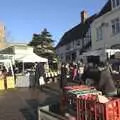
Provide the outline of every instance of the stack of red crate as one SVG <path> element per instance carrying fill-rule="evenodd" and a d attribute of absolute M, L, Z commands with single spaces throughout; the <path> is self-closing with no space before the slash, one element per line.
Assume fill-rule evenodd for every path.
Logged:
<path fill-rule="evenodd" d="M 64 106 L 65 107 L 70 110 L 73 110 L 75 114 L 73 115 L 77 116 L 77 103 L 79 96 L 82 97 L 83 95 L 87 95 L 88 93 L 91 94 L 101 94 L 101 92 L 96 90 L 94 87 L 84 86 L 86 85 L 83 85 L 79 86 L 71 86 L 65 87 L 65 91 L 63 97 L 62 98 L 63 102 L 62 103 Z"/>
<path fill-rule="evenodd" d="M 64 106 L 70 107 L 71 109 L 71 104 L 75 112 L 76 120 L 120 120 L 120 99 L 118 98 L 110 98 L 108 102 L 104 103 L 100 103 L 98 100 L 99 91 L 94 93 L 94 92 L 94 88 L 92 86 L 92 88 L 87 86 L 81 85 L 83 86 L 68 86 L 64 88 L 65 93 L 64 94 L 63 96 Z M 89 90 L 92 90 L 93 92 L 93 93 L 90 93 Z M 88 89 L 88 95 L 87 92 L 86 92 Z M 85 91 L 83 93 L 82 92 L 82 91 Z M 72 93 L 74 94 L 69 94 Z M 84 93 L 85 92 L 85 94 L 83 94 Z"/>
<path fill-rule="evenodd" d="M 64 103 L 68 103 L 68 102 L 76 100 L 76 95 L 75 97 L 68 95 L 68 91 L 73 91 L 82 90 L 80 91 L 85 90 L 87 90 L 94 89 L 94 87 L 89 87 L 85 85 L 77 85 L 75 86 L 68 86 L 64 87 L 64 93 L 62 98 L 64 102 Z"/>
<path fill-rule="evenodd" d="M 91 100 L 90 97 L 81 97 L 78 99 L 77 100 L 77 120 L 120 120 L 120 99 L 110 99 L 109 102 L 103 103 L 101 103 L 97 101 L 96 100 L 95 96 L 91 96 Z"/>

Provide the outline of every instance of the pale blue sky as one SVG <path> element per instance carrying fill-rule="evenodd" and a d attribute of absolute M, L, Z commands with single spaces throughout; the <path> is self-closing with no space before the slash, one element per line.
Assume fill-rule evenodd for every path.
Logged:
<path fill-rule="evenodd" d="M 43 28 L 47 28 L 48 30 L 52 35 L 54 40 L 56 40 L 57 43 L 64 33 L 72 27 L 80 23 L 80 12 L 84 9 L 88 11 L 89 15 L 91 15 L 95 13 L 95 12 L 99 12 L 102 7 L 103 7 L 107 0 L 0 0 L 0 21 L 6 26 L 7 30 L 7 35 L 9 39 L 10 42 L 27 42 L 31 41 L 33 32 L 34 33 L 40 33 Z"/>

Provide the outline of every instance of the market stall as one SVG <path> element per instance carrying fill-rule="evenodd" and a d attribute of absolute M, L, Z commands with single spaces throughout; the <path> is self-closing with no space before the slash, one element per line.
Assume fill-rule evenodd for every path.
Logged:
<path fill-rule="evenodd" d="M 48 59 L 41 57 L 33 53 L 31 54 L 29 54 L 24 56 L 20 58 L 17 58 L 17 62 L 18 61 L 23 63 L 23 73 L 24 71 L 24 65 L 25 63 L 29 63 L 42 62 L 48 64 Z"/>
<path fill-rule="evenodd" d="M 33 83 L 34 81 L 34 72 L 33 68 L 29 69 L 25 69 L 25 65 L 28 63 L 30 63 L 34 65 L 37 61 L 38 64 L 38 62 L 42 62 L 45 63 L 45 66 L 48 66 L 48 59 L 35 55 L 37 54 L 31 53 L 33 54 L 29 54 L 25 56 L 18 58 L 17 59 L 18 62 L 22 62 L 22 73 L 18 74 L 17 73 L 16 80 L 16 87 L 27 87 L 32 86 L 30 85 L 35 83 Z"/>

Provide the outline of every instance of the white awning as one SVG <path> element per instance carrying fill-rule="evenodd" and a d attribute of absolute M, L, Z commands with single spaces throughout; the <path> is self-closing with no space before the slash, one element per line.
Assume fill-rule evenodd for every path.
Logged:
<path fill-rule="evenodd" d="M 15 59 L 18 61 L 25 62 L 23 63 L 29 62 L 33 63 L 38 62 L 48 62 L 48 59 L 41 57 L 33 53 L 32 54 L 28 54 L 28 55 Z"/>

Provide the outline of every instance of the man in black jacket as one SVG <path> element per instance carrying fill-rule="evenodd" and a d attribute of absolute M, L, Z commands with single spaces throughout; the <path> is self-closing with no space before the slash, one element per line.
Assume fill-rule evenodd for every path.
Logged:
<path fill-rule="evenodd" d="M 98 83 L 98 82 L 100 79 L 100 72 L 98 68 L 93 65 L 89 64 L 88 65 L 86 69 L 85 69 L 83 74 L 81 78 L 82 79 L 84 84 L 92 86 L 93 85 L 99 84 Z"/>
<path fill-rule="evenodd" d="M 63 62 L 61 66 L 61 70 L 60 83 L 60 87 L 63 91 L 64 90 L 64 86 L 66 86 L 67 82 L 67 69 L 65 64 Z"/>
<path fill-rule="evenodd" d="M 97 87 L 95 88 L 97 89 L 101 91 L 103 91 L 101 92 L 107 96 L 116 96 L 117 94 L 117 90 L 113 81 L 110 70 L 108 65 L 105 65 L 103 64 L 97 67 L 88 67 L 86 71 L 85 72 L 82 77 L 83 79 L 83 80 L 87 81 L 87 79 L 90 79 L 92 81 L 90 85 Z"/>
<path fill-rule="evenodd" d="M 44 71 L 45 73 L 44 68 L 44 64 L 42 63 L 38 63 L 35 69 L 35 86 L 38 87 L 40 86 L 39 80 L 40 76 L 44 76 Z"/>
<path fill-rule="evenodd" d="M 105 66 L 105 67 L 101 69 L 100 67 L 99 69 L 101 72 L 101 76 L 97 86 L 98 90 L 101 90 L 103 93 L 104 94 L 108 96 L 116 96 L 117 94 L 117 88 L 116 88 L 114 83 L 112 77 L 109 67 L 110 66 Z"/>

